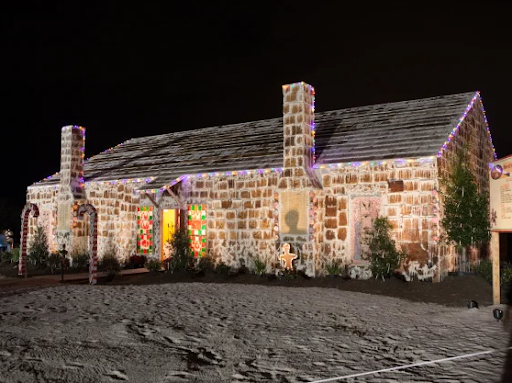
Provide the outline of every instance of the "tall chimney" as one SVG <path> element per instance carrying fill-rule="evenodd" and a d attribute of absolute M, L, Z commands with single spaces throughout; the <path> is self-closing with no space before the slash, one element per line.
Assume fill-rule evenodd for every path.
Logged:
<path fill-rule="evenodd" d="M 57 242 L 60 249 L 64 243 L 69 251 L 71 251 L 71 237 L 73 217 L 73 212 L 72 208 L 76 200 L 85 198 L 84 181 L 85 128 L 80 126 L 70 125 L 62 128 L 61 135 L 61 155 L 60 178 L 57 200 Z"/>
<path fill-rule="evenodd" d="M 318 186 L 318 181 L 314 175 L 311 168 L 314 162 L 314 106 L 315 92 L 313 86 L 302 82 L 283 85 L 283 119 L 284 141 L 284 161 L 283 176 L 281 188 L 291 188 L 295 189 L 305 187 Z"/>
<path fill-rule="evenodd" d="M 85 128 L 74 125 L 70 125 L 62 128 L 61 139 L 61 154 L 60 177 L 60 191 L 64 191 L 69 190 L 73 197 L 78 199 L 83 198 L 84 192 L 84 174 L 85 136 Z"/>

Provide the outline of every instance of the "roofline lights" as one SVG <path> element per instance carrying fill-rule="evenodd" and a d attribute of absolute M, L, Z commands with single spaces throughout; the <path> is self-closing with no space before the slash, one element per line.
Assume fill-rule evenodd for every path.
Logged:
<path fill-rule="evenodd" d="M 409 163 L 428 163 L 433 161 L 437 157 L 433 156 L 429 156 L 427 157 L 414 158 L 404 159 L 380 160 L 357 162 L 346 162 L 342 163 L 322 164 L 317 164 L 313 166 L 313 169 L 330 169 L 346 167 L 357 167 L 369 165 L 374 166 L 378 165 L 393 164 L 398 164 L 403 165 Z"/>
<path fill-rule="evenodd" d="M 487 131 L 489 137 L 493 152 L 494 158 L 497 159 L 497 155 L 493 143 L 488 122 L 486 115 L 485 109 L 482 101 L 481 96 L 479 91 L 477 91 L 466 108 L 461 118 L 459 119 L 457 124 L 449 135 L 447 139 L 442 146 L 438 152 L 438 157 L 441 157 L 444 151 L 447 149 L 448 145 L 458 131 L 463 122 L 473 107 L 476 100 L 479 99 L 482 110 Z"/>
<path fill-rule="evenodd" d="M 184 180 L 198 178 L 214 177 L 231 176 L 243 175 L 258 174 L 262 174 L 266 173 L 277 172 L 281 173 L 284 170 L 281 168 L 264 168 L 266 169 L 245 170 L 222 172 L 217 172 L 201 173 L 189 175 L 183 175 L 177 178 L 170 183 L 159 188 L 135 190 L 135 193 L 149 193 L 154 194 L 165 190 Z"/>

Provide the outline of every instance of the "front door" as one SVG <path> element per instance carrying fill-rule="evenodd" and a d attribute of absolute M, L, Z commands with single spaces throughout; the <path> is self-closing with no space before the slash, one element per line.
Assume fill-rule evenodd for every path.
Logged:
<path fill-rule="evenodd" d="M 171 243 L 173 235 L 179 228 L 179 219 L 180 209 L 166 209 L 162 211 L 162 216 L 161 233 L 162 237 L 161 246 L 161 260 L 165 260 L 171 255 L 172 249 Z"/>

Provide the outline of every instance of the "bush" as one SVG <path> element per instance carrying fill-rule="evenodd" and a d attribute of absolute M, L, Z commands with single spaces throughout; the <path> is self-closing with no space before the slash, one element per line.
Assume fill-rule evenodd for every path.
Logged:
<path fill-rule="evenodd" d="M 396 248 L 395 242 L 391 237 L 391 232 L 392 226 L 387 217 L 380 216 L 373 220 L 372 228 L 366 228 L 363 243 L 368 247 L 363 252 L 363 258 L 370 261 L 372 274 L 377 278 L 379 277 L 383 279 L 391 277 L 396 269 L 398 269 L 403 260 L 406 258 L 406 254 Z"/>
<path fill-rule="evenodd" d="M 173 270 L 184 270 L 188 269 L 193 268 L 194 257 L 192 255 L 190 249 L 190 240 L 186 229 L 181 229 L 174 233 L 171 240 L 172 250 L 172 255 L 169 261 L 170 268 Z"/>
<path fill-rule="evenodd" d="M 103 271 L 107 271 L 108 276 L 109 275 L 114 275 L 120 272 L 121 270 L 121 265 L 118 258 L 117 257 L 114 253 L 105 253 L 99 264 L 99 270 Z"/>
<path fill-rule="evenodd" d="M 146 262 L 145 267 L 150 271 L 160 271 L 162 267 L 161 263 L 158 259 L 152 258 Z"/>
<path fill-rule="evenodd" d="M 341 265 L 340 267 L 339 263 L 333 261 L 329 264 L 326 264 L 325 266 L 326 272 L 327 270 L 328 275 L 340 275 L 342 270 Z"/>
<path fill-rule="evenodd" d="M 47 261 L 47 267 L 49 267 L 53 275 L 55 269 L 60 268 L 61 266 L 61 262 L 60 255 L 57 253 L 52 253 L 48 256 Z"/>
<path fill-rule="evenodd" d="M 134 254 L 130 256 L 128 261 L 129 267 L 133 269 L 136 268 L 140 268 L 145 267 L 145 266 L 147 262 L 147 258 L 143 255 L 138 255 Z"/>
<path fill-rule="evenodd" d="M 10 261 L 13 263 L 17 263 L 19 260 L 20 254 L 21 252 L 19 247 L 15 248 L 14 247 L 11 251 L 11 257 Z"/>
<path fill-rule="evenodd" d="M 207 256 L 199 258 L 196 264 L 196 269 L 199 271 L 213 270 L 214 268 L 214 264 L 211 258 Z"/>
<path fill-rule="evenodd" d="M 81 270 L 86 269 L 87 269 L 89 261 L 89 254 L 87 253 L 81 253 L 77 254 L 72 254 L 71 256 L 73 268 Z"/>
<path fill-rule="evenodd" d="M 493 273 L 492 268 L 492 262 L 488 260 L 481 260 L 479 264 L 473 268 L 477 275 L 478 275 L 484 279 L 489 283 L 492 284 Z"/>
<path fill-rule="evenodd" d="M 46 264 L 46 261 L 50 253 L 49 249 L 47 236 L 45 231 L 43 227 L 37 226 L 35 233 L 30 243 L 30 251 L 28 255 L 28 259 L 35 264 Z"/>
<path fill-rule="evenodd" d="M 10 252 L 5 251 L 0 253 L 0 262 L 11 262 L 13 256 L 11 252 Z"/>
<path fill-rule="evenodd" d="M 267 264 L 266 260 L 263 260 L 258 257 L 255 257 L 253 260 L 254 264 L 254 268 L 255 274 L 260 275 L 264 274 L 266 270 L 267 266 Z"/>
<path fill-rule="evenodd" d="M 215 271 L 220 274 L 225 275 L 229 274 L 231 267 L 222 262 L 221 262 L 215 267 Z"/>

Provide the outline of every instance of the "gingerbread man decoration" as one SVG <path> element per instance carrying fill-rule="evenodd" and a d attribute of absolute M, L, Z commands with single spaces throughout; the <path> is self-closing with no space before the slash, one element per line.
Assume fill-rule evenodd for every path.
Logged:
<path fill-rule="evenodd" d="M 279 258 L 282 263 L 284 268 L 288 270 L 293 270 L 293 260 L 297 259 L 297 255 L 289 252 L 291 247 L 288 243 L 284 243 L 282 247 L 284 253 L 279 255 Z"/>

